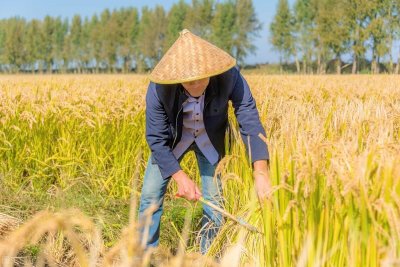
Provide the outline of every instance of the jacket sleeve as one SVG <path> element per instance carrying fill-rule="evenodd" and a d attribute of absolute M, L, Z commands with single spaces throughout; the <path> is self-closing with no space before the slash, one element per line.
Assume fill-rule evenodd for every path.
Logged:
<path fill-rule="evenodd" d="M 179 162 L 177 160 L 173 154 L 171 149 L 168 144 L 169 132 L 168 118 L 162 104 L 157 95 L 155 83 L 150 83 L 146 96 L 146 139 L 155 162 L 159 167 L 161 174 L 164 179 L 168 178 L 181 169 Z"/>
<path fill-rule="evenodd" d="M 252 163 L 258 160 L 269 160 L 268 146 L 258 135 L 260 133 L 266 136 L 265 131 L 260 121 L 258 112 L 254 98 L 253 98 L 248 85 L 244 78 L 236 68 L 234 68 L 235 75 L 233 75 L 235 80 L 231 98 L 235 113 L 239 126 L 242 139 L 245 144 L 247 151 L 251 150 L 251 161 Z"/>

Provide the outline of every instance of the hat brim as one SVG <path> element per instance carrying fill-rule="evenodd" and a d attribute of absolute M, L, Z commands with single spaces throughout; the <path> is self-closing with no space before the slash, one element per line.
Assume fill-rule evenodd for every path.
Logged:
<path fill-rule="evenodd" d="M 153 82 L 159 84 L 175 84 L 189 82 L 197 80 L 218 75 L 227 71 L 235 66 L 236 66 L 236 60 L 234 59 L 232 63 L 224 68 L 217 71 L 208 73 L 201 75 L 187 78 L 183 79 L 169 80 L 163 80 L 157 79 L 153 77 L 150 75 L 149 79 Z"/>

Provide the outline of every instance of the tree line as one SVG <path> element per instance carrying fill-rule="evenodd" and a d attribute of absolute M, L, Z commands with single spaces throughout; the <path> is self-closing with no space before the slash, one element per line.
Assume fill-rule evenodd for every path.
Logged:
<path fill-rule="evenodd" d="M 47 16 L 41 20 L 37 19 L 27 20 L 20 17 L 16 17 L 0 20 L 0 72 L 63 73 L 71 72 L 78 73 L 123 72 L 141 72 L 152 68 L 177 38 L 182 29 L 187 28 L 196 34 L 212 42 L 226 51 L 230 52 L 242 64 L 245 57 L 255 49 L 252 40 L 262 27 L 256 16 L 252 0 L 231 0 L 222 2 L 211 0 L 194 0 L 190 3 L 180 0 L 168 10 L 159 5 L 152 8 L 144 7 L 140 10 L 133 7 L 114 10 L 105 9 L 100 15 L 94 14 L 91 18 L 74 15 L 71 20 L 66 18 Z"/>
<path fill-rule="evenodd" d="M 335 72 L 340 74 L 344 68 L 349 68 L 354 75 L 367 67 L 371 73 L 387 72 L 400 74 L 400 48 L 399 46 L 397 65 L 394 61 L 392 53 L 395 43 L 400 43 L 400 0 L 296 0 L 292 8 L 286 0 L 279 0 L 276 14 L 270 26 L 271 42 L 275 48 L 280 53 L 281 65 L 293 61 L 297 72 L 310 73 L 326 73 L 329 66 L 334 66 Z M 349 55 L 352 60 L 348 63 L 344 63 L 342 58 Z"/>

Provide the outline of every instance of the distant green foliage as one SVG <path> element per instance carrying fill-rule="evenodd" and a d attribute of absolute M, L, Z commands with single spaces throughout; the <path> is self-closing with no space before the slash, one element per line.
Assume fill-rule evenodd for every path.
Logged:
<path fill-rule="evenodd" d="M 297 72 L 310 73 L 324 73 L 331 71 L 330 66 L 334 65 L 334 72 L 340 74 L 347 66 L 351 65 L 351 73 L 365 72 L 360 68 L 368 52 L 372 57 L 368 65 L 372 73 L 386 72 L 391 73 L 400 73 L 400 50 L 398 58 L 397 66 L 395 67 L 392 51 L 396 42 L 400 41 L 400 0 L 392 0 L 373 1 L 367 0 L 297 0 L 291 10 L 287 0 L 279 0 L 277 12 L 270 27 L 272 44 L 286 62 L 295 59 Z M 345 54 L 353 56 L 351 64 L 345 64 L 342 59 Z"/>
<path fill-rule="evenodd" d="M 147 71 L 153 67 L 178 37 L 180 31 L 186 28 L 198 35 L 216 44 L 237 58 L 240 65 L 248 53 L 254 52 L 254 46 L 251 39 L 260 31 L 260 24 L 256 16 L 252 0 L 232 0 L 221 2 L 210 0 L 194 0 L 190 3 L 180 0 L 169 11 L 160 5 L 153 8 L 145 7 L 139 11 L 135 8 L 123 8 L 111 11 L 106 9 L 99 15 L 95 14 L 90 18 L 76 15 L 70 20 L 47 16 L 42 20 L 35 19 L 28 21 L 23 18 L 17 17 L 0 20 L 0 72 L 31 72 L 48 73 L 52 72 L 63 73 L 69 72 L 78 73 L 83 73 Z"/>

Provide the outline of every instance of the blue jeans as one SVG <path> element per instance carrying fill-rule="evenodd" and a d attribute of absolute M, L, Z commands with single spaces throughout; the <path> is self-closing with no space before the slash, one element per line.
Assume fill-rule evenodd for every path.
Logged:
<path fill-rule="evenodd" d="M 143 220 L 145 210 L 155 203 L 158 206 L 152 215 L 151 222 L 148 231 L 147 247 L 155 247 L 159 244 L 160 226 L 160 222 L 163 211 L 163 202 L 168 184 L 171 178 L 165 179 L 162 178 L 158 165 L 151 163 L 151 159 L 149 159 L 145 172 L 143 185 L 141 195 L 139 211 L 139 220 Z M 194 142 L 184 154 L 191 150 L 195 152 L 202 182 L 202 194 L 205 199 L 219 206 L 222 206 L 222 191 L 221 182 L 219 177 L 214 178 L 215 169 L 217 164 L 211 165 L 207 159 Z M 222 215 L 218 212 L 203 203 L 203 208 L 202 227 L 200 231 L 200 249 L 203 254 L 207 252 L 223 221 Z M 141 229 L 142 234 L 147 230 Z M 177 160 L 181 161 L 184 155 Z"/>

